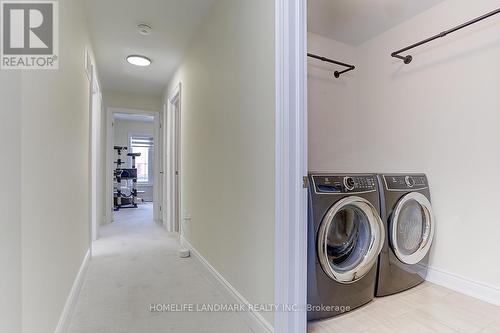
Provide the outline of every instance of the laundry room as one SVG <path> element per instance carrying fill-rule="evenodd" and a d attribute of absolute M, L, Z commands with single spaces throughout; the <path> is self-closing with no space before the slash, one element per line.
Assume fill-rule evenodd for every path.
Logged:
<path fill-rule="evenodd" d="M 308 266 L 308 303 L 330 305 L 338 309 L 309 315 L 309 332 L 499 332 L 500 268 L 497 251 L 492 251 L 492 244 L 498 243 L 500 225 L 497 211 L 500 162 L 500 100 L 499 96 L 500 78 L 500 0 L 436 0 L 412 1 L 408 0 L 308 0 L 307 62 L 308 156 L 310 203 L 308 246 L 309 251 Z M 384 230 L 380 239 L 369 232 L 380 229 L 380 221 Z M 379 246 L 380 258 L 370 252 Z M 350 312 L 339 306 L 351 306 Z"/>

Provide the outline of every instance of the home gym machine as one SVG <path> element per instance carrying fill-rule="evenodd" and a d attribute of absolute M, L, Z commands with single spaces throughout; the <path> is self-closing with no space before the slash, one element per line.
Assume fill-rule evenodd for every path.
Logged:
<path fill-rule="evenodd" d="M 114 210 L 117 211 L 123 208 L 137 208 L 137 170 L 135 162 L 136 157 L 140 156 L 140 153 L 127 153 L 127 156 L 132 158 L 132 168 L 122 168 L 122 165 L 126 163 L 121 159 L 122 155 L 122 151 L 128 150 L 128 147 L 114 146 L 114 149 L 117 153 L 116 168 L 114 171 Z"/>

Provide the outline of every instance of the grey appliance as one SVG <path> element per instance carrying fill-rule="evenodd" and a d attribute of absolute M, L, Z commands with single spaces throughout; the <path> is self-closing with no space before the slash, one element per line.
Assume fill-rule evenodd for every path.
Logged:
<path fill-rule="evenodd" d="M 308 177 L 309 198 L 308 221 L 308 320 L 317 320 L 335 316 L 370 302 L 374 297 L 378 256 L 384 243 L 385 232 L 379 213 L 379 197 L 376 174 L 344 174 L 310 173 Z"/>
<path fill-rule="evenodd" d="M 423 282 L 426 276 L 429 253 L 434 235 L 435 225 L 430 198 L 429 185 L 426 174 L 381 174 L 377 177 L 379 182 L 381 209 L 381 216 L 387 231 L 387 237 L 379 257 L 376 292 L 375 296 L 385 296 L 409 289 Z"/>

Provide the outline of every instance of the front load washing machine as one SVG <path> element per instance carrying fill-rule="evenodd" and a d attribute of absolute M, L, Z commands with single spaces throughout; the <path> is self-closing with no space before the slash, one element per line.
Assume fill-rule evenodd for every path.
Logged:
<path fill-rule="evenodd" d="M 428 180 L 424 174 L 380 174 L 378 178 L 381 200 L 381 217 L 385 224 L 387 232 L 386 240 L 379 258 L 376 292 L 376 296 L 385 296 L 409 289 L 423 282 L 427 273 L 428 255 L 432 243 L 435 227 L 435 223 L 431 206 Z"/>
<path fill-rule="evenodd" d="M 311 173 L 309 177 L 308 248 L 308 320 L 322 319 L 335 316 L 365 304 L 373 299 L 376 280 L 377 260 L 384 243 L 385 231 L 379 212 L 379 196 L 376 175 Z"/>

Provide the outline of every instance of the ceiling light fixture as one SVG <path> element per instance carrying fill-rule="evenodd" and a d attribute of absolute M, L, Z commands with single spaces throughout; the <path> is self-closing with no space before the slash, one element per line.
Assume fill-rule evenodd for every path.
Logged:
<path fill-rule="evenodd" d="M 132 65 L 144 67 L 150 65 L 152 61 L 148 58 L 144 56 L 140 55 L 129 55 L 126 59 L 128 63 L 132 64 Z"/>

